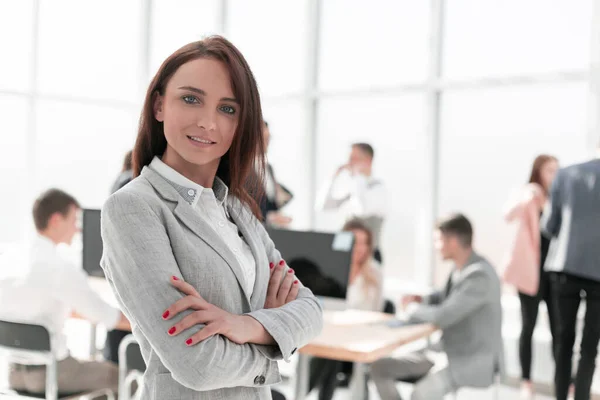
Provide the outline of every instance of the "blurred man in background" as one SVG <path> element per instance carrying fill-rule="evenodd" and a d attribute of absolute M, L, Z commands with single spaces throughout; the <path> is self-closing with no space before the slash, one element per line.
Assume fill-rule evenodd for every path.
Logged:
<path fill-rule="evenodd" d="M 502 314 L 500 281 L 492 265 L 474 251 L 472 245 L 473 229 L 468 219 L 459 213 L 440 221 L 436 231 L 436 246 L 443 259 L 453 261 L 454 267 L 444 289 L 425 297 L 410 295 L 403 298 L 403 305 L 413 302 L 422 303 L 409 317 L 410 322 L 432 324 L 444 332 L 440 342 L 423 351 L 412 353 L 399 358 L 387 358 L 374 363 L 371 368 L 371 374 L 382 400 L 401 400 L 395 384 L 397 380 L 415 382 L 411 400 L 443 400 L 444 396 L 462 387 L 488 387 L 493 383 L 496 375 L 502 373 L 504 363 L 502 339 Z"/>
<path fill-rule="evenodd" d="M 90 287 L 86 273 L 60 256 L 57 250 L 59 244 L 71 244 L 73 238 L 78 231 L 79 204 L 71 195 L 57 189 L 50 189 L 42 194 L 34 203 L 33 216 L 37 232 L 26 254 L 5 254 L 0 261 L 0 319 L 4 320 L 45 326 L 51 332 L 53 351 L 57 359 L 59 393 L 71 393 L 108 388 L 117 391 L 118 381 L 118 367 L 114 363 L 76 360 L 69 355 L 64 328 L 66 320 L 74 313 L 95 323 L 102 323 L 108 328 L 130 329 L 129 323 L 120 311 L 106 303 Z M 46 365 L 11 364 L 9 382 L 12 389 L 38 394 L 44 393 L 46 386 Z"/>
<path fill-rule="evenodd" d="M 328 184 L 318 208 L 325 211 L 336 211 L 342 214 L 345 222 L 354 219 L 358 219 L 365 223 L 373 233 L 374 243 L 374 259 L 381 263 L 382 257 L 379 245 L 381 231 L 386 211 L 386 191 L 383 182 L 373 177 L 372 171 L 374 155 L 374 148 L 368 143 L 356 143 L 352 145 L 348 163 L 343 165 L 338 168 L 333 178 Z"/>

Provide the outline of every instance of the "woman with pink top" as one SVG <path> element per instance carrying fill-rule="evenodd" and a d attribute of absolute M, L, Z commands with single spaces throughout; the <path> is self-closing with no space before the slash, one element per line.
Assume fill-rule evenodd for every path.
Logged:
<path fill-rule="evenodd" d="M 548 274 L 543 268 L 551 241 L 540 233 L 539 221 L 553 180 L 558 168 L 558 162 L 555 157 L 548 155 L 539 155 L 534 161 L 529 182 L 520 192 L 518 198 L 509 204 L 505 214 L 506 222 L 516 222 L 517 228 L 509 254 L 508 260 L 504 274 L 504 281 L 516 287 L 518 291 L 521 305 L 522 321 L 522 328 L 519 344 L 520 361 L 522 370 L 522 397 L 526 399 L 534 398 L 533 387 L 531 379 L 532 341 L 533 332 L 536 324 L 540 300 L 545 301 L 548 313 L 551 332 L 553 337 L 555 328 L 550 295 Z"/>

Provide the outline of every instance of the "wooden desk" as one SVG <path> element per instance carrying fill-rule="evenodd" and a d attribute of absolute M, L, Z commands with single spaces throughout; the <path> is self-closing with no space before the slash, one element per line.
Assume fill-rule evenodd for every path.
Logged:
<path fill-rule="evenodd" d="M 398 328 L 388 328 L 384 322 L 394 318 L 390 314 L 351 310 L 344 311 L 324 311 L 324 328 L 320 335 L 300 350 L 296 380 L 296 400 L 304 399 L 307 393 L 309 372 L 309 357 L 318 357 L 351 362 L 355 363 L 351 388 L 352 398 L 357 399 L 364 398 L 366 383 L 365 376 L 366 370 L 365 366 L 389 355 L 395 350 L 401 346 L 429 336 L 436 331 L 435 327 L 429 324 L 415 325 Z"/>

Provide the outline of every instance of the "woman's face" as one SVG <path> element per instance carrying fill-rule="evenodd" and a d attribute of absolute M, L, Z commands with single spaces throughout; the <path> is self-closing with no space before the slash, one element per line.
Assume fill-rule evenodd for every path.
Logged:
<path fill-rule="evenodd" d="M 362 230 L 352 230 L 355 237 L 355 241 L 353 249 L 352 258 L 352 263 L 355 265 L 363 265 L 367 261 L 371 254 L 371 249 L 368 243 L 368 235 Z"/>
<path fill-rule="evenodd" d="M 555 176 L 558 169 L 558 162 L 554 160 L 550 160 L 543 164 L 540 171 L 542 184 L 545 190 L 549 191 Z"/>
<path fill-rule="evenodd" d="M 168 158 L 171 166 L 185 169 L 195 166 L 200 166 L 216 172 L 220 159 L 230 148 L 237 127 L 240 107 L 233 94 L 229 73 L 223 62 L 205 58 L 190 61 L 182 65 L 169 80 L 163 95 L 157 95 L 154 101 L 154 115 L 157 120 L 163 122 L 165 136 L 168 143 L 164 158 Z"/>

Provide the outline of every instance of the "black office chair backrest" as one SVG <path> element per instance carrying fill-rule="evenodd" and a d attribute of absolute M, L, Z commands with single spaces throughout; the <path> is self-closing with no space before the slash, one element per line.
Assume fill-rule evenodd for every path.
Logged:
<path fill-rule="evenodd" d="M 135 343 L 131 343 L 127 346 L 126 350 L 127 368 L 128 371 L 135 370 L 142 372 L 146 371 L 146 365 L 143 359 L 139 345 L 136 341 Z"/>
<path fill-rule="evenodd" d="M 0 321 L 0 346 L 23 350 L 32 351 L 48 352 L 51 351 L 51 342 L 50 335 L 47 329 L 43 326 L 5 321 Z"/>

